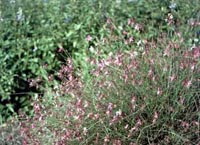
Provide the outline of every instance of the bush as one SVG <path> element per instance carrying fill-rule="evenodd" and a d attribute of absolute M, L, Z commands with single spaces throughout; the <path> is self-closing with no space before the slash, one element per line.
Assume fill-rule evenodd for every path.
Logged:
<path fill-rule="evenodd" d="M 47 18 L 47 15 L 40 15 L 45 8 L 44 4 L 37 2 L 33 2 L 27 1 L 22 3 L 21 1 L 2 1 L 1 14 L 2 19 L 1 24 L 1 34 L 2 34 L 0 46 L 1 46 L 1 58 L 0 56 L 1 64 L 1 70 L 2 74 L 0 79 L 1 85 L 0 90 L 1 94 L 1 121 L 12 116 L 9 116 L 20 108 L 28 107 L 30 103 L 29 104 L 30 96 L 29 98 L 31 92 L 37 92 L 41 90 L 39 89 L 29 86 L 29 80 L 37 77 L 42 79 L 46 79 L 46 73 L 43 68 L 44 65 L 48 65 L 46 70 L 51 70 L 55 68 L 59 64 L 55 57 L 55 49 L 54 36 L 51 35 L 51 30 L 54 26 L 50 24 L 50 20 L 46 22 Z M 45 22 L 47 25 L 41 28 L 41 24 Z M 38 11 L 34 10 L 39 4 Z M 48 25 L 50 27 L 47 29 Z"/>
<path fill-rule="evenodd" d="M 131 51 L 127 53 L 119 52 L 105 59 L 96 60 L 93 58 L 87 62 L 96 67 L 91 72 L 93 78 L 85 83 L 80 80 L 77 76 L 73 74 L 73 65 L 70 59 L 64 68 L 59 73 L 63 81 L 57 88 L 49 92 L 41 101 L 38 97 L 34 102 L 34 108 L 35 116 L 30 120 L 21 126 L 22 130 L 26 130 L 23 135 L 32 134 L 24 140 L 27 143 L 52 144 L 122 144 L 146 144 L 150 143 L 159 144 L 198 144 L 199 122 L 198 123 L 199 100 L 199 65 L 197 62 L 200 56 L 199 47 L 192 51 L 183 50 L 184 52 L 172 47 L 167 51 L 158 44 L 153 48 L 146 47 L 150 42 L 146 42 L 146 46 L 142 55 L 136 55 L 136 51 Z M 194 50 L 198 51 L 198 58 Z M 70 78 L 70 80 L 66 80 L 63 78 Z M 38 132 L 41 135 L 37 136 Z M 184 54 L 181 58 L 181 54 Z M 32 129 L 26 129 L 32 127 Z"/>

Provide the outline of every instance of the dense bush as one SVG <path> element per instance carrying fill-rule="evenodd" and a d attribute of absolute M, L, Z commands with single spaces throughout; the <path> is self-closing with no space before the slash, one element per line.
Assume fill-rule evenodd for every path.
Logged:
<path fill-rule="evenodd" d="M 30 97 L 28 97 L 30 92 L 35 92 L 36 88 L 31 87 L 29 84 L 30 79 L 35 78 L 41 79 L 41 80 L 46 78 L 46 73 L 43 68 L 46 64 L 48 70 L 53 70 L 58 65 L 58 61 L 55 57 L 56 53 L 56 46 L 54 33 L 56 24 L 50 22 L 58 17 L 52 17 L 51 11 L 47 11 L 46 15 L 43 15 L 44 10 L 47 9 L 45 5 L 41 2 L 37 1 L 10 1 L 1 1 L 1 29 L 0 27 L 1 35 L 1 39 L 0 43 L 1 49 L 0 65 L 1 69 L 0 86 L 1 106 L 0 104 L 1 115 L 1 119 L 3 116 L 3 119 L 7 118 L 18 109 L 22 107 L 28 107 Z M 37 93 L 39 90 L 37 88 Z"/>

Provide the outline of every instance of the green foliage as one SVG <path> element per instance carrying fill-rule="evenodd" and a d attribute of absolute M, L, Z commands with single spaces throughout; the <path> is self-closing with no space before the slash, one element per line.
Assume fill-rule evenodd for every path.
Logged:
<path fill-rule="evenodd" d="M 42 78 L 43 82 L 47 81 L 47 76 L 46 72 L 53 71 L 57 68 L 59 63 L 56 57 L 56 48 L 57 50 L 56 36 L 60 34 L 60 32 L 56 32 L 55 27 L 60 22 L 54 19 L 59 18 L 52 15 L 53 11 L 48 10 L 46 5 L 39 1 L 28 1 L 24 2 L 20 1 L 15 1 L 13 4 L 8 1 L 3 1 L 1 5 L 1 14 L 2 20 L 0 24 L 1 25 L 0 30 L 1 34 L 0 47 L 1 47 L 0 52 L 0 69 L 1 67 L 0 87 L 1 105 L 3 109 L 1 109 L 1 115 L 6 118 L 13 113 L 13 109 L 20 109 L 17 107 L 26 107 L 29 103 L 30 95 L 29 95 L 32 91 L 36 91 L 34 87 L 31 88 L 29 84 L 29 80 L 38 77 Z M 55 24 L 51 22 L 57 21 Z M 47 66 L 45 70 L 43 66 Z M 14 103 L 10 106 L 9 103 Z M 38 89 L 37 92 L 42 90 Z M 35 9 L 37 6 L 37 10 Z"/>

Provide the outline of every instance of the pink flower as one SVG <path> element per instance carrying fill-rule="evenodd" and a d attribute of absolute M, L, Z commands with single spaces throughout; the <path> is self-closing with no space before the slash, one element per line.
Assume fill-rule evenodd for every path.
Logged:
<path fill-rule="evenodd" d="M 137 126 L 141 126 L 142 125 L 142 121 L 139 119 L 138 119 L 136 124 Z"/>
<path fill-rule="evenodd" d="M 157 95 L 162 95 L 162 91 L 160 87 L 157 89 Z"/>
<path fill-rule="evenodd" d="M 127 31 L 123 31 L 123 35 L 127 35 L 129 33 Z"/>
<path fill-rule="evenodd" d="M 126 126 L 123 128 L 128 129 L 129 125 L 127 123 Z"/>
<path fill-rule="evenodd" d="M 133 37 L 130 37 L 129 39 L 129 43 L 133 42 L 134 41 Z"/>
<path fill-rule="evenodd" d="M 122 144 L 121 140 L 118 139 L 113 141 L 113 145 L 122 145 Z"/>
<path fill-rule="evenodd" d="M 170 76 L 169 77 L 170 82 L 173 82 L 176 78 L 177 77 L 173 74 L 174 75 Z"/>
<path fill-rule="evenodd" d="M 131 100 L 131 109 L 134 111 L 136 107 L 136 97 L 134 95 Z"/>
<path fill-rule="evenodd" d="M 139 127 L 142 125 L 142 121 L 139 119 L 138 118 L 137 122 L 134 127 L 132 127 L 129 131 L 128 138 L 132 136 L 133 134 L 133 132 L 138 131 Z"/>
<path fill-rule="evenodd" d="M 196 63 L 194 62 L 190 64 L 190 68 L 192 72 L 195 68 L 196 64 Z"/>
<path fill-rule="evenodd" d="M 104 138 L 104 142 L 106 143 L 110 141 L 109 137 L 110 139 L 109 135 L 106 135 Z"/>
<path fill-rule="evenodd" d="M 107 18 L 106 22 L 107 24 L 111 24 L 112 20 L 109 18 Z"/>
<path fill-rule="evenodd" d="M 83 133 L 86 137 L 88 131 L 86 127 L 84 127 L 83 129 Z"/>
<path fill-rule="evenodd" d="M 170 47 L 167 47 L 164 51 L 164 56 L 170 56 Z"/>
<path fill-rule="evenodd" d="M 199 126 L 199 122 L 195 121 L 192 121 L 193 125 L 198 127 Z"/>
<path fill-rule="evenodd" d="M 180 97 L 180 101 L 179 99 L 180 104 L 184 105 L 182 104 L 184 104 L 184 100 L 185 100 L 181 95 Z"/>
<path fill-rule="evenodd" d="M 91 35 L 87 35 L 86 40 L 89 41 L 87 42 L 92 41 L 92 39 Z"/>
<path fill-rule="evenodd" d="M 190 80 L 185 80 L 183 83 L 184 87 L 188 88 L 192 85 L 192 81 Z"/>
<path fill-rule="evenodd" d="M 133 19 L 128 19 L 128 25 L 133 26 L 135 24 L 135 20 Z"/>
<path fill-rule="evenodd" d="M 194 59 L 198 59 L 196 58 L 200 57 L 200 47 L 197 47 L 192 50 L 193 51 L 193 55 Z"/>
<path fill-rule="evenodd" d="M 138 24 L 135 24 L 135 28 L 134 26 L 135 30 L 140 31 L 142 29 L 142 25 Z"/>
<path fill-rule="evenodd" d="M 158 112 L 154 112 L 153 123 L 154 124 L 155 124 L 157 120 L 159 115 L 158 116 Z"/>
<path fill-rule="evenodd" d="M 35 128 L 35 124 L 31 124 L 31 127 L 32 129 Z"/>
<path fill-rule="evenodd" d="M 34 104 L 34 110 L 35 112 L 39 112 L 41 109 L 39 105 L 40 104 Z"/>
<path fill-rule="evenodd" d="M 182 121 L 181 124 L 182 128 L 183 127 L 185 131 L 189 129 L 189 125 L 190 126 L 188 122 L 184 121 Z"/>

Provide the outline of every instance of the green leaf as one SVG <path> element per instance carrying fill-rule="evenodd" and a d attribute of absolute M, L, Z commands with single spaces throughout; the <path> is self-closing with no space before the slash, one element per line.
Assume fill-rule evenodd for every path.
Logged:
<path fill-rule="evenodd" d="M 14 113 L 13 104 L 6 104 L 6 106 L 10 112 L 11 111 L 13 113 Z"/>

